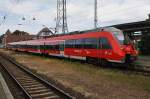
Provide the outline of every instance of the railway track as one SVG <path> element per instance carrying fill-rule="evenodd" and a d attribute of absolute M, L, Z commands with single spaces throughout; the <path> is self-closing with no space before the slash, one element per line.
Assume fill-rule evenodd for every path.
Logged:
<path fill-rule="evenodd" d="M 150 76 L 150 66 L 147 66 L 135 64 L 134 63 L 130 64 L 118 64 L 114 63 L 113 65 L 112 63 L 112 67 L 107 67 L 111 69 L 111 68 L 116 69 L 118 69 L 124 72 L 125 73 L 131 73 L 138 74 L 146 76 Z"/>
<path fill-rule="evenodd" d="M 129 70 L 130 70 L 134 71 L 138 73 L 140 73 L 146 76 L 150 76 L 150 66 L 138 65 L 136 64 L 132 64 L 127 67 Z"/>
<path fill-rule="evenodd" d="M 123 64 L 113 63 L 109 66 L 106 66 L 106 68 L 114 69 L 118 69 L 124 71 L 122 72 L 127 72 L 125 71 L 129 72 L 127 71 L 134 73 L 146 76 L 150 76 L 150 66 L 145 66 L 144 64 L 142 65 L 131 63 L 133 64 Z M 98 65 L 96 64 L 93 62 L 94 63 L 90 63 L 88 64 Z M 73 60 L 76 61 L 80 62 L 82 61 L 77 60 Z M 18 52 L 19 54 L 24 52 Z M 101 66 L 104 68 L 105 68 L 105 66 Z M 25 54 L 27 54 L 26 52 Z"/>
<path fill-rule="evenodd" d="M 2 66 L 2 67 L 9 75 L 19 87 L 22 91 L 24 94 L 25 99 L 75 99 L 75 98 L 66 93 L 50 83 L 39 77 L 34 74 L 30 71 L 14 61 L 9 57 L 3 56 L 5 55 L 0 55 L 0 66 Z"/>

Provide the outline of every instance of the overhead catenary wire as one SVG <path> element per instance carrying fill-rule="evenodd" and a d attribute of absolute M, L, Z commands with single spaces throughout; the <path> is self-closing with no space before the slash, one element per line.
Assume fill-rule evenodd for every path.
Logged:
<path fill-rule="evenodd" d="M 7 14 L 6 13 L 3 17 L 1 23 L 0 21 L 0 25 L 1 27 L 3 23 L 4 24 L 7 18 Z"/>
<path fill-rule="evenodd" d="M 106 12 L 105 14 L 112 14 L 116 12 L 128 11 L 127 10 L 129 9 L 130 10 L 141 7 L 145 7 L 145 5 L 134 5 L 136 6 L 131 6 L 126 8 L 122 8 L 118 10 L 114 10 L 110 12 Z M 121 6 L 124 7 L 126 6 Z M 111 10 L 112 10 L 112 9 L 111 8 Z"/>
<path fill-rule="evenodd" d="M 8 18 L 8 17 L 9 16 L 7 12 L 3 17 L 2 21 L 0 22 L 0 26 L 1 26 L 5 23 Z M 20 0 L 15 0 L 15 3 L 18 4 Z"/>
<path fill-rule="evenodd" d="M 104 13 L 100 15 L 102 16 L 98 18 L 101 18 L 101 20 L 109 18 L 113 16 L 121 16 L 125 13 L 131 12 L 137 8 L 140 8 L 145 7 L 143 4 L 141 5 L 136 5 L 131 7 L 123 8 L 118 10 L 114 10 L 110 12 L 104 12 Z M 81 23 L 82 21 L 85 22 L 86 20 L 86 18 L 82 19 L 76 19 L 78 20 L 76 21 Z M 125 17 L 124 21 L 125 20 L 130 19 L 135 19 L 133 18 L 129 15 L 130 16 Z M 17 4 L 21 1 L 19 0 L 12 0 L 15 1 L 16 5 Z M 5 22 L 7 18 L 7 15 L 5 20 L 2 21 L 4 22 L 1 22 L 2 24 L 5 23 Z M 86 10 L 80 12 L 84 13 L 88 13 L 87 12 L 83 12 Z M 100 21 L 100 19 L 98 23 L 102 22 Z M 70 18 L 73 16 L 68 17 Z M 124 18 L 123 16 L 122 20 Z M 1 27 L 1 23 L 0 25 Z M 101 10 L 101 7 L 100 8 Z"/>
<path fill-rule="evenodd" d="M 122 18 L 121 19 L 125 18 L 123 19 L 125 20 L 129 19 L 130 20 L 136 19 L 130 15 L 129 15 L 126 17 L 123 16 L 123 14 L 127 13 L 131 13 L 132 12 L 137 8 L 141 8 L 145 7 L 143 4 L 142 5 L 138 5 L 126 8 L 118 10 L 115 11 L 115 10 L 112 12 L 113 11 L 109 12 L 103 13 L 100 18 L 102 19 L 100 20 L 99 20 L 98 24 L 99 22 L 100 24 L 101 20 L 109 18 L 111 18 L 113 16 L 118 16 L 120 18 L 122 16 L 124 17 Z M 85 16 L 84 19 L 79 19 L 76 21 L 77 23 L 80 22 L 81 24 L 82 21 L 85 22 Z M 136 18 L 137 18 L 140 19 L 142 18 L 140 16 L 136 16 Z M 75 15 L 71 16 L 70 14 L 69 18 L 75 17 L 73 16 Z M 84 13 L 85 10 L 84 10 L 79 13 Z M 102 9 L 101 7 L 100 9 Z M 137 20 L 133 20 L 135 21 Z"/>

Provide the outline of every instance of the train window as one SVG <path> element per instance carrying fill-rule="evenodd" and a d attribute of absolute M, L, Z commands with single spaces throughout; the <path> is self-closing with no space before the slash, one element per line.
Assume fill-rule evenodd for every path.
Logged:
<path fill-rule="evenodd" d="M 43 45 L 42 49 L 51 50 L 59 50 L 59 45 L 44 45 L 46 46 Z"/>
<path fill-rule="evenodd" d="M 31 48 L 34 49 L 36 47 L 33 45 L 31 45 Z"/>
<path fill-rule="evenodd" d="M 75 41 L 75 48 L 83 48 L 84 43 L 84 39 L 79 39 Z"/>
<path fill-rule="evenodd" d="M 44 45 L 41 45 L 39 46 L 40 50 L 41 50 L 45 49 L 47 47 L 45 45 L 45 48 L 44 47 Z"/>
<path fill-rule="evenodd" d="M 59 45 L 54 45 L 54 50 L 59 50 Z"/>
<path fill-rule="evenodd" d="M 67 40 L 65 43 L 65 48 L 74 48 L 75 46 L 75 40 Z"/>
<path fill-rule="evenodd" d="M 54 45 L 48 45 L 50 50 L 53 50 L 54 49 Z"/>
<path fill-rule="evenodd" d="M 114 37 L 118 40 L 121 45 L 125 44 L 124 43 L 125 38 L 123 33 L 118 31 L 114 31 L 113 33 Z"/>
<path fill-rule="evenodd" d="M 31 48 L 36 49 L 36 46 L 34 45 L 31 46 L 33 47 Z"/>
<path fill-rule="evenodd" d="M 34 45 L 31 45 L 31 48 L 34 49 Z"/>
<path fill-rule="evenodd" d="M 30 47 L 32 46 L 28 45 L 29 48 L 32 48 Z"/>
<path fill-rule="evenodd" d="M 40 45 L 40 49 L 42 50 L 46 50 L 50 49 L 49 45 Z"/>
<path fill-rule="evenodd" d="M 99 48 L 106 49 L 111 49 L 112 48 L 107 38 L 100 38 L 100 43 L 101 47 Z"/>
<path fill-rule="evenodd" d="M 97 43 L 99 43 L 99 39 L 97 38 L 87 38 L 89 39 L 85 39 L 85 41 L 84 48 L 89 49 L 95 49 L 99 48 L 99 44 Z"/>
<path fill-rule="evenodd" d="M 60 51 L 64 51 L 64 44 L 60 44 L 59 46 L 60 48 L 59 49 Z"/>

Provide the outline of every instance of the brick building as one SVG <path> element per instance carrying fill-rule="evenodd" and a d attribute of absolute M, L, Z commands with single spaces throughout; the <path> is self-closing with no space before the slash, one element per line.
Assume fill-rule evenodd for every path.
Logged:
<path fill-rule="evenodd" d="M 10 30 L 7 30 L 5 34 L 3 35 L 2 39 L 2 43 L 5 47 L 8 43 L 15 42 L 29 40 L 31 40 L 35 38 L 37 36 L 33 35 L 30 35 L 29 33 L 22 31 L 17 30 L 12 33 L 11 32 Z"/>

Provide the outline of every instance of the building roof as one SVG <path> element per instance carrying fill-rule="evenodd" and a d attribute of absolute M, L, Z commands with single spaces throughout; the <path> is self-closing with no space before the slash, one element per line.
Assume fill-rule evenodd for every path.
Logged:
<path fill-rule="evenodd" d="M 41 29 L 37 35 L 38 36 L 49 36 L 53 34 L 53 32 L 48 28 L 46 27 L 42 29 L 42 31 Z"/>
<path fill-rule="evenodd" d="M 113 27 L 115 27 L 124 31 L 125 32 L 130 33 L 133 32 L 131 33 L 135 32 L 140 31 L 147 33 L 145 34 L 148 34 L 150 30 L 150 15 L 149 13 L 149 18 L 143 21 L 134 22 L 121 24 L 113 25 Z"/>
<path fill-rule="evenodd" d="M 11 34 L 11 31 L 8 29 L 5 34 L 7 35 Z"/>
<path fill-rule="evenodd" d="M 24 35 L 29 35 L 29 33 L 22 31 L 17 30 L 13 32 L 12 35 L 21 35 L 19 36 Z"/>

